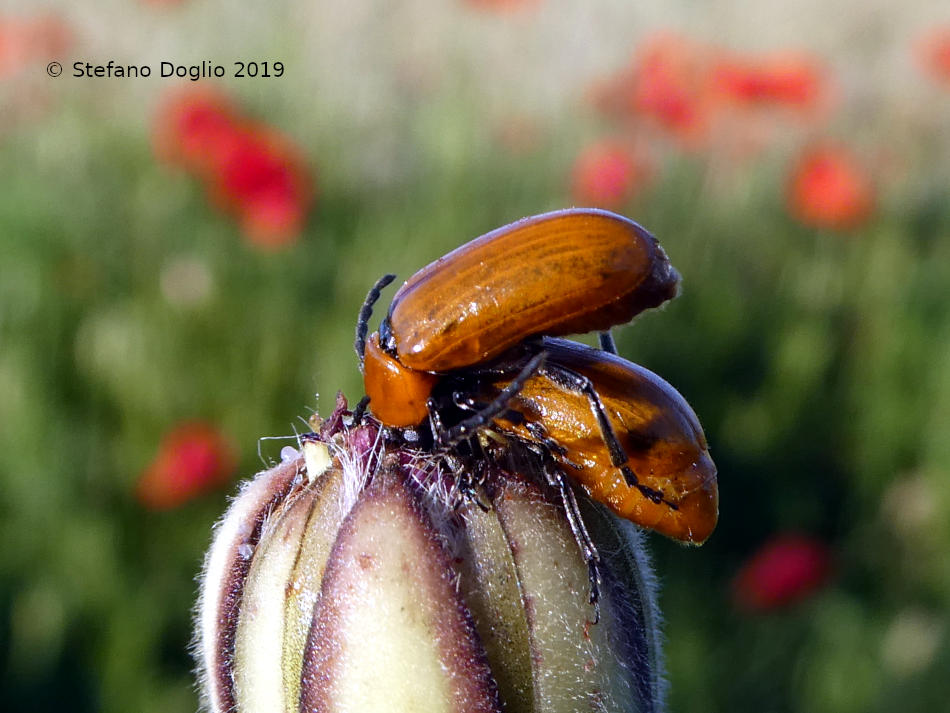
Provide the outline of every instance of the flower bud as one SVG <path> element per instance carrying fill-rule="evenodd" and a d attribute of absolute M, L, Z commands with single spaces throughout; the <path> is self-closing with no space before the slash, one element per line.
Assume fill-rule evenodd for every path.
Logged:
<path fill-rule="evenodd" d="M 217 527 L 206 563 L 198 615 L 198 652 L 206 704 L 212 712 L 267 713 L 298 711 L 507 711 L 511 712 L 652 711 L 662 709 L 664 691 L 653 580 L 638 531 L 585 500 L 580 504 L 584 520 L 601 552 L 599 622 L 589 599 L 589 571 L 561 503 L 547 491 L 536 474 L 490 470 L 478 502 L 460 498 L 433 454 L 384 445 L 374 425 L 345 426 L 349 415 L 342 400 L 335 414 L 277 466 L 248 482 Z"/>

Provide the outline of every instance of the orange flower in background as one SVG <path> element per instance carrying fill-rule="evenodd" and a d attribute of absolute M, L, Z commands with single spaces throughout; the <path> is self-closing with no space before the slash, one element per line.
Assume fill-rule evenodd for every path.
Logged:
<path fill-rule="evenodd" d="M 803 110 L 815 109 L 827 91 L 825 77 L 817 62 L 807 56 L 798 54 L 780 54 L 759 58 L 734 56 L 717 61 L 712 71 L 712 83 L 725 99 L 739 104 L 781 106 Z"/>
<path fill-rule="evenodd" d="M 477 9 L 481 10 L 501 12 L 509 12 L 522 10 L 535 7 L 540 4 L 541 0 L 465 0 L 465 4 Z"/>
<path fill-rule="evenodd" d="M 143 474 L 138 483 L 136 493 L 138 500 L 147 507 L 158 510 L 176 507 L 200 495 L 216 490 L 226 483 L 236 467 L 236 456 L 232 445 L 222 433 L 211 425 L 199 422 L 191 422 L 179 425 L 163 437 L 156 457 Z"/>
<path fill-rule="evenodd" d="M 47 15 L 28 19 L 14 18 L 0 18 L 0 79 L 8 78 L 16 75 L 32 62 L 47 62 L 61 57 L 72 43 L 72 34 L 66 24 L 55 16 Z"/>
<path fill-rule="evenodd" d="M 844 148 L 826 145 L 806 149 L 792 170 L 787 187 L 787 203 L 789 211 L 797 220 L 811 227 L 845 230 L 860 227 L 870 216 L 874 206 L 874 191 L 870 177 L 855 157 Z"/>
<path fill-rule="evenodd" d="M 743 610 L 762 612 L 790 605 L 805 599 L 826 583 L 831 571 L 831 554 L 829 548 L 821 541 L 804 535 L 784 534 L 776 537 L 765 543 L 741 568 L 733 581 L 733 600 Z"/>
<path fill-rule="evenodd" d="M 544 140 L 546 132 L 545 128 L 539 120 L 527 115 L 513 114 L 496 123 L 492 131 L 492 138 L 503 151 L 516 155 L 525 155 L 537 150 Z"/>
<path fill-rule="evenodd" d="M 918 61 L 925 72 L 935 79 L 950 86 L 950 26 L 944 26 L 933 30 L 924 36 L 919 42 L 917 48 Z"/>
<path fill-rule="evenodd" d="M 240 115 L 229 100 L 220 92 L 204 88 L 190 88 L 171 94 L 158 110 L 155 124 L 154 141 L 156 154 L 164 160 L 182 167 L 201 178 L 218 207 L 236 217 L 249 240 L 259 247 L 274 248 L 290 245 L 299 238 L 309 208 L 312 188 L 301 153 L 288 138 L 272 128 L 250 122 Z"/>
<path fill-rule="evenodd" d="M 646 162 L 635 154 L 629 147 L 619 142 L 607 140 L 587 146 L 576 159 L 572 171 L 572 196 L 576 204 L 614 209 L 619 207 L 629 200 L 639 191 L 651 172 Z"/>

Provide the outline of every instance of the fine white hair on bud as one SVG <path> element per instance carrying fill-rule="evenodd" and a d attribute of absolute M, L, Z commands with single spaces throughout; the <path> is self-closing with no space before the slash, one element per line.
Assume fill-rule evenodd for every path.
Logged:
<path fill-rule="evenodd" d="M 583 519 L 602 556 L 599 622 L 590 601 L 589 571 L 562 505 L 537 475 L 491 467 L 476 499 L 460 497 L 435 455 L 385 445 L 374 425 L 349 426 L 343 401 L 316 433 L 303 437 L 300 450 L 246 484 L 216 528 L 206 561 L 197 614 L 197 653 L 204 703 L 211 713 L 382 711 L 551 713 L 583 711 L 653 712 L 662 710 L 665 696 L 654 581 L 638 530 L 585 499 L 580 504 Z"/>

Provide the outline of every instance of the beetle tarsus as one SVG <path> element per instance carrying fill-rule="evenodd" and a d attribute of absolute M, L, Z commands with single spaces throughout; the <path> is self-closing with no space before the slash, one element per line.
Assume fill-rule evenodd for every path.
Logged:
<path fill-rule="evenodd" d="M 677 504 L 665 499 L 662 492 L 644 485 L 640 483 L 635 473 L 629 466 L 624 465 L 619 467 L 628 487 L 635 488 L 650 501 L 656 504 L 665 504 L 673 510 L 678 510 Z"/>
<path fill-rule="evenodd" d="M 600 577 L 599 568 L 596 563 L 592 561 L 588 561 L 588 570 L 590 589 L 589 603 L 593 608 L 594 617 L 590 624 L 597 625 L 600 620 Z"/>
<path fill-rule="evenodd" d="M 588 567 L 590 586 L 590 604 L 594 606 L 595 616 L 594 624 L 599 621 L 599 606 L 601 577 L 599 568 L 600 560 L 599 553 L 590 536 L 585 524 L 573 491 L 568 484 L 564 473 L 556 465 L 552 464 L 542 468 L 548 483 L 558 490 L 572 532 Z"/>

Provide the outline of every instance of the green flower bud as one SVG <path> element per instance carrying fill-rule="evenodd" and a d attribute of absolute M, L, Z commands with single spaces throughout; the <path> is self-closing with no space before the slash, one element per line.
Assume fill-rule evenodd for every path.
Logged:
<path fill-rule="evenodd" d="M 320 435 L 304 438 L 301 450 L 247 483 L 216 529 L 206 565 L 198 611 L 198 652 L 206 706 L 214 713 L 428 711 L 544 713 L 586 711 L 661 711 L 664 693 L 654 584 L 639 532 L 582 497 L 582 515 L 601 554 L 602 585 L 599 622 L 589 601 L 589 571 L 560 502 L 545 490 L 536 474 L 492 470 L 483 493 L 487 507 L 456 497 L 430 456 L 412 450 L 383 447 L 374 426 L 344 427 L 342 407 L 324 424 Z"/>

